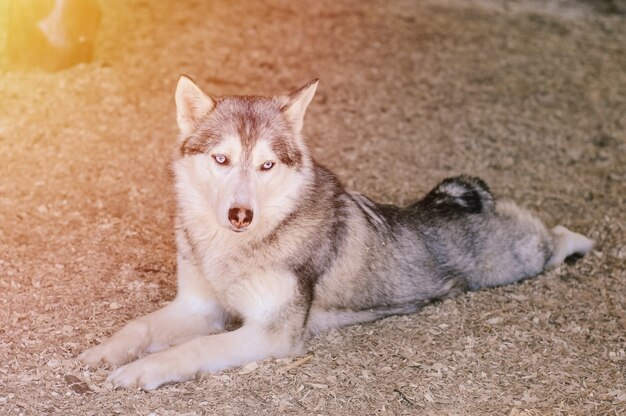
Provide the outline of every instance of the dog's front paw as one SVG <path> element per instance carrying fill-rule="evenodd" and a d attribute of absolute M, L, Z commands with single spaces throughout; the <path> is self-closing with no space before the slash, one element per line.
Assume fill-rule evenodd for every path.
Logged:
<path fill-rule="evenodd" d="M 184 381 L 195 375 L 195 371 L 185 371 L 184 358 L 182 359 L 175 355 L 167 352 L 162 352 L 151 355 L 139 360 L 121 367 L 111 373 L 107 380 L 116 387 L 121 387 L 125 388 L 138 387 L 146 391 L 153 390 L 166 383 Z"/>
<path fill-rule="evenodd" d="M 104 343 L 91 348 L 85 351 L 78 356 L 79 360 L 88 365 L 94 366 L 103 363 L 116 367 L 126 363 L 137 357 L 138 352 L 134 348 L 126 346 L 118 342 L 111 342 L 105 341 Z"/>
<path fill-rule="evenodd" d="M 145 349 L 145 344 L 142 339 L 138 334 L 134 334 L 120 332 L 102 343 L 85 351 L 78 356 L 79 360 L 88 365 L 96 365 L 100 363 L 105 363 L 116 367 L 129 362 L 138 357 Z"/>

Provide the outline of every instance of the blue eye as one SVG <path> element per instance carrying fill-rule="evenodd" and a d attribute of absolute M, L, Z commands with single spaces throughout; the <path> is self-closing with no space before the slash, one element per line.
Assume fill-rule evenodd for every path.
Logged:
<path fill-rule="evenodd" d="M 266 171 L 272 169 L 272 168 L 275 164 L 275 163 L 271 161 L 267 161 L 261 166 L 261 170 Z"/>
<path fill-rule="evenodd" d="M 227 164 L 227 159 L 224 155 L 220 154 L 219 154 L 211 156 L 213 157 L 213 158 L 218 164 L 223 165 Z"/>

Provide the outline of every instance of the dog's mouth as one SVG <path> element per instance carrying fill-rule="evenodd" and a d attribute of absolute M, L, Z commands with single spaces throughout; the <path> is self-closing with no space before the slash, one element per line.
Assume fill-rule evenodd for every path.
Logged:
<path fill-rule="evenodd" d="M 242 233 L 248 230 L 247 226 L 246 228 L 239 228 L 229 227 L 233 232 L 238 233 Z"/>

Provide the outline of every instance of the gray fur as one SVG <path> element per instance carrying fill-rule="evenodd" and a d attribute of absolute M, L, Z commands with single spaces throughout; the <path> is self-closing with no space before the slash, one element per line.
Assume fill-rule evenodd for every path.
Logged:
<path fill-rule="evenodd" d="M 552 254 L 553 248 L 550 234 L 540 222 L 526 212 L 509 203 L 498 206 L 485 184 L 476 178 L 462 176 L 445 180 L 423 199 L 404 208 L 374 203 L 363 195 L 346 193 L 328 171 L 316 165 L 315 174 L 327 178 L 311 188 L 311 198 L 303 202 L 303 213 L 310 217 L 318 209 L 325 213 L 316 228 L 321 230 L 314 240 L 307 242 L 304 252 L 313 254 L 304 258 L 298 255 L 296 271 L 307 270 L 308 275 L 300 273 L 299 278 L 314 282 L 311 310 L 326 314 L 324 319 L 311 318 L 313 331 L 317 322 L 329 319 L 328 312 L 333 310 L 349 323 L 377 319 L 386 315 L 414 312 L 429 301 L 458 293 L 466 288 L 472 290 L 511 283 L 539 274 Z M 337 273 L 338 264 L 348 258 L 357 264 L 352 275 Z M 352 233 L 342 232 L 351 228 L 360 229 L 363 234 L 357 241 Z"/>

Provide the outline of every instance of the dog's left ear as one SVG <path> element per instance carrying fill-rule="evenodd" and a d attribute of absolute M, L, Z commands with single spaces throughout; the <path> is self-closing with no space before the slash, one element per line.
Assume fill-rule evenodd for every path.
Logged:
<path fill-rule="evenodd" d="M 294 91 L 284 98 L 287 103 L 283 108 L 283 110 L 293 125 L 295 130 L 298 132 L 302 131 L 304 117 L 306 110 L 314 95 L 319 81 L 319 79 L 314 79 L 305 85 Z"/>
<path fill-rule="evenodd" d="M 201 118 L 207 114 L 214 108 L 215 104 L 213 100 L 201 91 L 201 90 L 191 79 L 182 74 L 176 87 L 175 98 L 177 113 L 177 124 L 183 136 L 191 134 L 196 128 Z"/>

